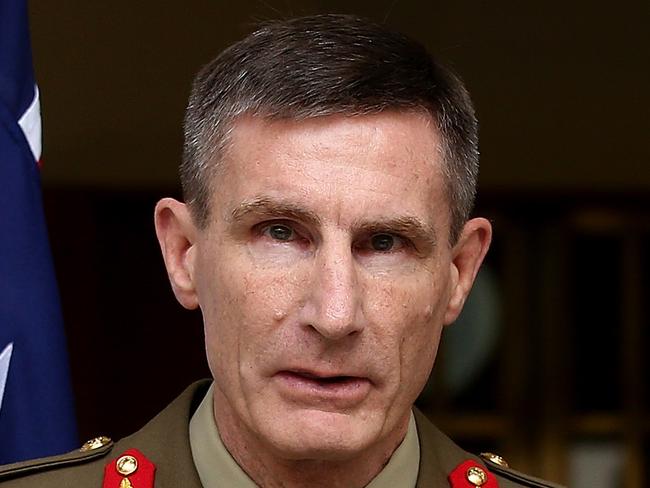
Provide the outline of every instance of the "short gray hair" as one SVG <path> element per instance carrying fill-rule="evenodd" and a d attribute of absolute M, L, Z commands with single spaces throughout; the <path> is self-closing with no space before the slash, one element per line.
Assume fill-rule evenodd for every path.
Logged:
<path fill-rule="evenodd" d="M 227 144 L 229 134 L 237 118 L 244 115 L 260 116 L 265 118 L 298 120 L 331 115 L 358 115 L 373 114 L 392 109 L 423 112 L 430 115 L 442 139 L 443 172 L 450 211 L 450 242 L 456 241 L 473 207 L 478 169 L 478 127 L 471 99 L 461 80 L 452 72 L 435 61 L 422 45 L 381 25 L 350 15 L 318 15 L 282 21 L 269 22 L 245 38 L 225 50 L 198 73 L 194 81 L 184 121 L 184 151 L 180 171 L 183 195 L 199 228 L 208 222 L 213 176 Z"/>

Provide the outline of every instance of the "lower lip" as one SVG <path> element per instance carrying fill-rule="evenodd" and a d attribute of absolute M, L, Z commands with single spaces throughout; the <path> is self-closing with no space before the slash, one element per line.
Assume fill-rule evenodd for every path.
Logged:
<path fill-rule="evenodd" d="M 371 384 L 368 379 L 356 377 L 345 377 L 335 380 L 323 380 L 287 371 L 281 371 L 274 376 L 283 394 L 287 395 L 294 401 L 318 407 L 350 408 L 363 401 L 370 392 Z"/>

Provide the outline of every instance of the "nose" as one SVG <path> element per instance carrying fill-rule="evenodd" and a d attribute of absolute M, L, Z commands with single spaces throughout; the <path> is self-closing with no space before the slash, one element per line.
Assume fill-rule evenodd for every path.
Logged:
<path fill-rule="evenodd" d="M 360 309 L 360 291 L 355 264 L 350 245 L 341 244 L 335 249 L 333 245 L 321 248 L 315 259 L 315 264 L 311 281 L 311 289 L 307 307 L 311 311 L 308 324 L 322 336 L 330 340 L 338 340 L 362 330 L 362 313 Z"/>

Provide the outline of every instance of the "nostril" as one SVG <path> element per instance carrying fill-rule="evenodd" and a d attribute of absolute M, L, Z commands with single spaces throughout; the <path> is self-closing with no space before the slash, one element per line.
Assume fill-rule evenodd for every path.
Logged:
<path fill-rule="evenodd" d="M 354 322 L 335 322 L 324 320 L 317 320 L 319 321 L 313 322 L 308 326 L 321 336 L 327 339 L 336 341 L 353 336 L 356 336 L 360 332 L 361 328 L 356 326 Z"/>

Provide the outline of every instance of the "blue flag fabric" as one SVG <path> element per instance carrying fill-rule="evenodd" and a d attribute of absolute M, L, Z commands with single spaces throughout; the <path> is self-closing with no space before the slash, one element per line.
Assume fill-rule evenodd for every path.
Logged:
<path fill-rule="evenodd" d="M 0 464 L 65 452 L 78 445 L 73 408 L 73 402 L 59 300 L 43 212 L 38 161 L 40 157 L 40 113 L 37 90 L 33 75 L 26 0 L 0 0 Z"/>

